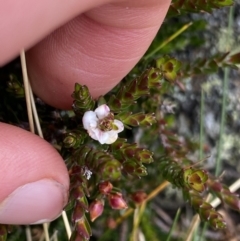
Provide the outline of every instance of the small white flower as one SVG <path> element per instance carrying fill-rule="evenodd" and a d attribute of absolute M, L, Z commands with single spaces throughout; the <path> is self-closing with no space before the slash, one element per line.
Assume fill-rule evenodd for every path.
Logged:
<path fill-rule="evenodd" d="M 114 115 L 110 111 L 109 107 L 105 104 L 103 104 L 93 111 L 89 111 L 85 112 L 85 113 L 82 120 L 83 122 L 84 129 L 86 129 L 91 138 L 98 141 L 102 144 L 111 144 L 115 142 L 117 140 L 119 132 L 123 131 L 124 127 L 122 122 L 118 120 L 114 120 Z"/>
<path fill-rule="evenodd" d="M 82 169 L 83 173 L 83 177 L 84 175 L 88 181 L 91 177 L 92 173 L 88 168 L 89 167 L 83 166 Z"/>

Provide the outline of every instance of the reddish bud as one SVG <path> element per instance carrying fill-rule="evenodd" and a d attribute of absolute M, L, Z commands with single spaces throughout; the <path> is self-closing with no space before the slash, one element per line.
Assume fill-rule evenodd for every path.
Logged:
<path fill-rule="evenodd" d="M 83 188 L 80 186 L 78 186 L 74 188 L 71 192 L 71 194 L 72 198 L 76 199 L 81 198 L 84 196 Z"/>
<path fill-rule="evenodd" d="M 73 232 L 71 236 L 70 241 L 86 241 L 86 239 L 79 234 L 75 231 L 76 232 Z"/>
<path fill-rule="evenodd" d="M 137 204 L 140 204 L 146 199 L 147 195 L 145 192 L 141 191 L 138 191 L 134 193 L 131 195 L 132 200 Z"/>
<path fill-rule="evenodd" d="M 110 193 L 113 187 L 113 185 L 108 181 L 103 181 L 105 182 L 101 182 L 99 185 L 99 190 L 102 194 L 106 194 L 105 195 Z"/>
<path fill-rule="evenodd" d="M 78 204 L 79 205 L 76 205 L 73 212 L 72 217 L 73 222 L 76 222 L 81 219 L 84 215 L 85 211 L 82 206 Z"/>
<path fill-rule="evenodd" d="M 91 203 L 89 207 L 90 219 L 92 222 L 100 216 L 101 216 L 102 213 L 104 209 L 104 202 L 101 198 L 100 200 L 95 200 Z"/>
<path fill-rule="evenodd" d="M 78 234 L 84 238 L 86 239 L 84 240 L 89 240 L 91 235 L 92 235 L 91 228 L 88 222 L 88 221 L 84 215 L 82 218 L 78 220 L 75 224 L 75 228 Z"/>
<path fill-rule="evenodd" d="M 117 225 L 116 221 L 112 218 L 108 218 L 107 223 L 108 228 L 113 229 L 114 229 L 118 226 Z"/>
<path fill-rule="evenodd" d="M 108 199 L 109 203 L 113 210 L 114 209 L 124 209 L 128 207 L 124 199 L 123 198 L 121 193 L 111 193 L 113 194 L 109 194 Z"/>

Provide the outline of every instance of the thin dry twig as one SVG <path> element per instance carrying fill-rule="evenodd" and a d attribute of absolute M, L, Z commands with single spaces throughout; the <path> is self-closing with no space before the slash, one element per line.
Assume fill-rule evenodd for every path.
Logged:
<path fill-rule="evenodd" d="M 169 185 L 169 182 L 165 181 L 162 183 L 150 193 L 144 201 L 146 203 L 151 200 L 157 195 L 164 189 Z M 131 215 L 134 210 L 135 209 L 130 208 L 128 209 L 127 209 L 125 213 L 120 217 L 116 220 L 116 226 L 117 226 L 121 223 L 130 215 Z"/>

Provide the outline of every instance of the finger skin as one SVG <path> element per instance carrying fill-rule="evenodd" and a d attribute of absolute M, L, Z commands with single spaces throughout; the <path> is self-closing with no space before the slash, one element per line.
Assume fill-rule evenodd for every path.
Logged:
<path fill-rule="evenodd" d="M 0 164 L 1 162 L 0 174 L 1 178 L 0 183 L 1 190 L 0 195 L 0 203 L 19 187 L 27 184 L 36 182 L 40 180 L 53 180 L 62 185 L 65 191 L 65 196 L 64 201 L 58 208 L 58 214 L 67 202 L 69 186 L 69 178 L 67 169 L 61 157 L 55 149 L 48 143 L 39 137 L 17 127 L 6 124 L 0 123 L 0 144 L 1 148 L 0 155 Z M 36 205 L 41 205 L 41 202 Z M 0 204 L 0 209 L 2 208 Z"/>
<path fill-rule="evenodd" d="M 110 4 L 99 7 L 77 17 L 56 31 L 33 48 L 27 54 L 29 73 L 34 92 L 47 103 L 57 108 L 70 109 L 72 102 L 71 93 L 73 92 L 74 84 L 78 82 L 89 87 L 90 91 L 94 98 L 104 94 L 114 87 L 131 69 L 140 59 L 150 44 L 157 32 L 166 14 L 168 8 L 170 4 L 170 0 L 153 1 L 146 6 L 138 7 L 134 5 L 128 6 L 127 2 L 120 4 Z M 130 1 L 133 3 L 137 1 Z"/>
<path fill-rule="evenodd" d="M 54 30 L 81 13 L 86 11 L 94 7 L 112 1 L 110 0 L 71 0 L 67 1 L 51 0 L 43 0 L 39 1 L 25 0 L 17 1 L 19 0 L 0 0 L 0 41 L 1 45 L 0 56 L 0 66 L 4 65 L 13 58 L 17 56 L 22 48 L 27 49 L 32 46 L 52 32 Z"/>

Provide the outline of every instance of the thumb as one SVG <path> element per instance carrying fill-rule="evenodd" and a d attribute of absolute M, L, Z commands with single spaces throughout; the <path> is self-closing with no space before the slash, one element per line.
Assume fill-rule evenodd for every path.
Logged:
<path fill-rule="evenodd" d="M 50 221 L 58 217 L 67 202 L 69 185 L 69 179 L 67 170 L 61 157 L 53 147 L 39 137 L 17 127 L 11 126 L 6 124 L 0 123 L 0 145 L 1 149 L 0 156 L 0 163 L 1 167 L 0 172 L 0 186 L 1 190 L 0 195 L 0 223 L 11 224 L 30 224 Z"/>

